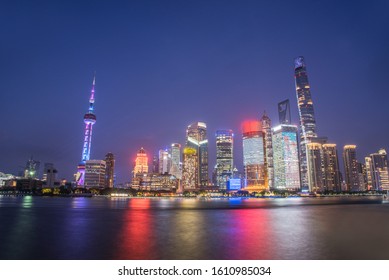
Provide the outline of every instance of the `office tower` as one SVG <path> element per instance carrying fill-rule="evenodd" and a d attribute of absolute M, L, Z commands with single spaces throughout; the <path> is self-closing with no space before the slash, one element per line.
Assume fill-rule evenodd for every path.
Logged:
<path fill-rule="evenodd" d="M 357 164 L 358 168 L 358 173 L 359 189 L 360 191 L 364 191 L 368 190 L 367 179 L 366 165 L 363 163 L 358 162 Z"/>
<path fill-rule="evenodd" d="M 45 183 L 43 184 L 47 187 L 53 188 L 56 178 L 57 171 L 52 163 L 45 163 L 44 166 L 43 175 L 42 179 Z"/>
<path fill-rule="evenodd" d="M 197 149 L 190 147 L 185 147 L 183 153 L 183 161 L 182 186 L 183 190 L 194 190 L 199 188 L 199 178 L 198 174 L 199 170 L 198 166 L 199 162 L 197 153 Z"/>
<path fill-rule="evenodd" d="M 291 117 L 290 104 L 289 99 L 287 99 L 279 103 L 278 104 L 278 108 L 279 120 L 280 124 L 287 124 L 285 125 L 291 124 Z"/>
<path fill-rule="evenodd" d="M 113 188 L 114 186 L 114 176 L 115 160 L 114 155 L 111 153 L 107 153 L 105 157 L 106 167 L 106 172 L 105 177 L 106 175 L 105 187 L 108 188 Z"/>
<path fill-rule="evenodd" d="M 154 155 L 153 157 L 152 168 L 152 173 L 159 173 L 159 157 L 158 155 Z"/>
<path fill-rule="evenodd" d="M 181 145 L 177 143 L 173 143 L 172 145 L 171 143 L 171 166 L 170 171 L 169 173 L 174 176 L 178 179 L 181 179 L 182 175 L 181 164 Z"/>
<path fill-rule="evenodd" d="M 356 145 L 345 145 L 343 151 L 343 158 L 345 174 L 345 179 L 347 187 L 347 191 L 353 192 L 360 191 L 359 186 L 358 166 L 357 162 L 356 153 Z"/>
<path fill-rule="evenodd" d="M 323 174 L 322 165 L 323 161 L 322 154 L 322 144 L 313 142 L 305 144 L 307 145 L 307 157 L 308 163 L 307 161 L 308 178 L 309 192 L 321 192 L 324 190 L 323 185 Z"/>
<path fill-rule="evenodd" d="M 167 173 L 170 171 L 171 161 L 171 156 L 167 150 L 168 149 L 162 150 L 163 149 L 159 150 L 159 165 L 158 163 L 159 168 L 158 173 L 163 174 Z"/>
<path fill-rule="evenodd" d="M 277 190 L 281 190 L 298 191 L 300 188 L 299 157 L 298 158 L 297 126 L 284 124 L 278 126 L 273 128 L 273 134 L 272 138 L 273 146 L 274 172 L 274 188 Z"/>
<path fill-rule="evenodd" d="M 85 166 L 85 177 L 84 186 L 87 188 L 105 188 L 106 173 L 106 162 L 103 160 L 87 160 Z"/>
<path fill-rule="evenodd" d="M 38 174 L 40 166 L 40 162 L 35 160 L 32 157 L 27 161 L 26 166 L 24 170 L 24 177 L 27 178 L 35 179 L 38 178 Z"/>
<path fill-rule="evenodd" d="M 91 146 L 92 132 L 92 128 L 96 121 L 96 116 L 94 113 L 94 106 L 95 98 L 94 100 L 95 86 L 95 75 L 93 79 L 91 93 L 89 101 L 89 108 L 88 112 L 84 116 L 84 120 L 85 126 L 83 146 L 82 153 L 81 161 L 78 166 L 78 171 L 76 176 L 76 180 L 77 186 L 84 186 L 85 174 L 85 167 L 86 161 L 90 159 Z"/>
<path fill-rule="evenodd" d="M 365 162 L 366 176 L 367 186 L 367 190 L 375 190 L 372 185 L 373 185 L 372 178 L 372 160 L 370 156 L 366 157 L 365 158 Z"/>
<path fill-rule="evenodd" d="M 206 124 L 202 122 L 196 122 L 188 126 L 186 133 L 186 147 L 191 147 L 195 149 L 198 160 L 198 169 L 199 169 L 197 173 L 199 177 L 198 181 L 201 186 L 207 186 L 209 178 L 208 171 L 208 144 L 207 135 Z"/>
<path fill-rule="evenodd" d="M 227 189 L 227 182 L 229 178 L 232 178 L 233 172 L 233 138 L 234 136 L 232 130 L 216 130 L 216 164 L 215 168 L 216 172 L 216 185 L 221 189 Z"/>
<path fill-rule="evenodd" d="M 137 156 L 135 162 L 135 166 L 133 172 L 133 176 L 134 178 L 137 174 L 148 173 L 148 158 L 146 153 L 143 147 L 142 147 L 137 154 Z"/>
<path fill-rule="evenodd" d="M 337 192 L 341 192 L 341 183 L 338 154 L 337 151 L 336 144 L 332 144 L 328 143 L 322 145 L 323 153 L 323 157 L 324 173 L 323 180 L 324 190 L 328 191 Z"/>
<path fill-rule="evenodd" d="M 244 187 L 249 190 L 256 191 L 260 191 L 268 189 L 266 172 L 265 165 L 265 147 L 264 134 L 260 122 L 256 120 L 251 121 L 245 121 L 243 124 L 243 158 L 245 173 L 245 182 Z"/>
<path fill-rule="evenodd" d="M 267 115 L 265 111 L 261 119 L 262 131 L 264 133 L 265 147 L 265 164 L 267 176 L 267 184 L 270 189 L 274 189 L 274 172 L 273 153 L 272 136 L 271 125 L 271 121 L 269 117 Z"/>
<path fill-rule="evenodd" d="M 372 187 L 373 190 L 389 190 L 389 180 L 388 163 L 387 154 L 385 149 L 381 149 L 377 152 L 379 153 L 374 153 L 370 155 L 371 161 L 370 171 L 371 175 Z"/>
<path fill-rule="evenodd" d="M 307 155 L 307 144 L 311 142 L 311 140 L 317 137 L 316 130 L 316 124 L 313 105 L 307 73 L 305 62 L 303 57 L 301 56 L 295 59 L 295 82 L 296 92 L 300 122 L 300 169 L 302 189 L 307 190 L 309 189 Z"/>

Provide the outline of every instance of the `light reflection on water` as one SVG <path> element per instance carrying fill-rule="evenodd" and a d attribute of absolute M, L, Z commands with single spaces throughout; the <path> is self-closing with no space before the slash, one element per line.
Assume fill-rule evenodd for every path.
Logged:
<path fill-rule="evenodd" d="M 85 198 L 0 197 L 0 259 L 7 259 L 389 259 L 389 242 L 386 236 L 389 229 L 389 204 L 382 204 L 372 199 L 338 198 L 246 199 L 222 199 L 118 198 L 112 199 L 103 197 Z"/>

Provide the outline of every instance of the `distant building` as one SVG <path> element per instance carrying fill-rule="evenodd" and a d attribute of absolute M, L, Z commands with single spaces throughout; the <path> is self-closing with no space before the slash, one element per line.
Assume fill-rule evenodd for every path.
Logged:
<path fill-rule="evenodd" d="M 106 175 L 105 182 L 105 187 L 108 188 L 113 188 L 114 186 L 114 180 L 115 176 L 114 172 L 115 166 L 115 159 L 113 154 L 111 153 L 107 153 L 105 157 L 106 167 L 106 172 L 105 177 Z"/>
<path fill-rule="evenodd" d="M 106 162 L 103 160 L 87 160 L 85 166 L 85 179 L 84 186 L 87 188 L 105 188 L 106 173 Z"/>
<path fill-rule="evenodd" d="M 322 164 L 323 160 L 322 155 L 323 151 L 322 150 L 322 144 L 313 142 L 311 142 L 306 144 L 307 150 L 307 157 L 308 163 L 307 167 L 308 173 L 308 183 L 310 192 L 320 192 L 324 191 L 323 180 L 323 175 Z"/>
<path fill-rule="evenodd" d="M 358 173 L 359 189 L 360 191 L 364 191 L 368 190 L 367 178 L 366 165 L 363 163 L 358 162 Z"/>
<path fill-rule="evenodd" d="M 161 150 L 163 149 L 159 150 L 159 168 L 158 173 L 163 174 L 168 174 L 170 170 L 171 164 L 171 156 L 166 148 L 166 150 Z"/>
<path fill-rule="evenodd" d="M 174 176 L 170 175 L 166 173 L 165 174 L 155 173 L 138 173 L 132 181 L 131 188 L 142 191 L 159 191 L 172 192 L 176 192 L 178 188 L 178 179 Z"/>
<path fill-rule="evenodd" d="M 148 173 L 148 158 L 146 153 L 143 147 L 142 147 L 137 154 L 137 156 L 135 162 L 135 166 L 133 172 L 133 177 L 134 177 L 139 173 Z"/>
<path fill-rule="evenodd" d="M 274 187 L 274 168 L 273 151 L 271 122 L 270 118 L 266 115 L 265 111 L 261 119 L 262 131 L 264 133 L 265 147 L 265 165 L 267 176 L 267 182 L 268 188 L 273 189 Z"/>
<path fill-rule="evenodd" d="M 27 178 L 35 179 L 39 177 L 39 172 L 40 162 L 35 160 L 32 157 L 27 161 L 26 166 L 24 172 L 24 177 Z"/>
<path fill-rule="evenodd" d="M 182 177 L 181 162 L 181 145 L 177 143 L 173 143 L 172 145 L 171 143 L 171 165 L 169 173 L 174 176 L 178 179 L 181 179 Z"/>
<path fill-rule="evenodd" d="M 57 171 L 52 163 L 45 163 L 44 166 L 43 175 L 42 180 L 44 185 L 47 187 L 53 188 L 56 180 L 56 177 Z"/>
<path fill-rule="evenodd" d="M 389 179 L 388 164 L 388 160 L 386 150 L 382 149 L 381 149 L 377 152 L 379 153 L 374 153 L 370 155 L 370 165 L 369 172 L 371 177 L 371 181 L 372 189 L 375 190 L 389 190 Z"/>
<path fill-rule="evenodd" d="M 323 144 L 322 147 L 323 154 L 324 172 L 323 176 L 324 182 L 324 190 L 328 191 L 339 192 L 341 191 L 341 176 L 339 166 L 339 162 L 336 144 L 327 143 L 329 144 Z"/>
<path fill-rule="evenodd" d="M 232 130 L 216 130 L 216 164 L 215 168 L 216 174 L 216 185 L 221 189 L 227 189 L 227 181 L 232 178 L 233 172 L 233 138 L 234 136 Z"/>
<path fill-rule="evenodd" d="M 278 103 L 278 110 L 279 120 L 280 124 L 290 125 L 291 123 L 291 117 L 290 104 L 289 99 L 288 99 Z"/>
<path fill-rule="evenodd" d="M 343 151 L 343 158 L 345 173 L 345 179 L 347 187 L 347 191 L 354 192 L 361 191 L 359 181 L 358 168 L 358 164 L 356 154 L 356 145 L 345 145 Z"/>
<path fill-rule="evenodd" d="M 208 146 L 207 131 L 207 127 L 205 123 L 201 122 L 195 122 L 188 126 L 186 133 L 186 147 L 190 147 L 196 150 L 197 160 L 198 160 L 197 169 L 198 167 L 197 176 L 199 177 L 198 181 L 201 186 L 207 186 L 209 181 L 208 166 Z"/>
<path fill-rule="evenodd" d="M 189 147 L 185 147 L 183 153 L 183 167 L 182 182 L 181 182 L 183 190 L 192 190 L 199 189 L 199 178 L 198 174 L 199 170 L 198 165 L 199 163 L 198 158 L 197 151 L 195 148 Z"/>
<path fill-rule="evenodd" d="M 159 159 L 158 155 L 154 155 L 153 157 L 152 168 L 152 173 L 159 173 Z"/>
<path fill-rule="evenodd" d="M 294 60 L 295 67 L 294 67 L 296 94 L 297 100 L 300 119 L 300 165 L 302 188 L 303 190 L 307 190 L 309 187 L 308 161 L 307 156 L 307 144 L 317 137 L 316 128 L 316 124 L 313 103 L 310 90 L 310 85 L 308 81 L 308 77 L 304 57 L 300 56 Z"/>
<path fill-rule="evenodd" d="M 274 188 L 277 190 L 281 190 L 298 191 L 300 188 L 299 159 L 298 154 L 297 131 L 297 126 L 283 124 L 273 128 L 273 137 L 272 135 L 273 142 L 274 174 Z"/>
<path fill-rule="evenodd" d="M 261 125 L 259 121 L 253 120 L 255 121 L 245 121 L 243 124 L 243 157 L 245 173 L 245 182 L 244 186 L 247 190 L 252 191 L 260 191 L 268 189 L 267 180 L 267 176 L 265 166 L 265 145 L 264 134 Z"/>

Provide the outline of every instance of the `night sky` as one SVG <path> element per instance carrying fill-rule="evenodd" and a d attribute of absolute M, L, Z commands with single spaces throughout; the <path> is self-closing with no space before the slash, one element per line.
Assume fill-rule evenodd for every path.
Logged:
<path fill-rule="evenodd" d="M 232 129 L 235 133 L 235 164 L 242 170 L 242 144 L 240 126 L 245 119 L 259 118 L 265 109 L 275 125 L 278 123 L 277 103 L 288 98 L 291 103 L 293 123 L 298 123 L 293 64 L 294 57 L 301 55 L 305 57 L 316 117 L 318 134 L 337 144 L 340 155 L 344 144 L 356 144 L 359 159 L 382 148 L 389 148 L 388 112 L 389 94 L 389 1 L 242 1 L 12 1 L 0 3 L 0 92 L 1 96 L 0 157 L 0 172 L 17 174 L 24 166 L 31 155 L 41 162 L 41 169 L 46 161 L 55 164 L 61 178 L 71 179 L 81 158 L 84 126 L 83 116 L 87 111 L 94 70 L 96 74 L 95 110 L 97 121 L 93 128 L 91 159 L 103 159 L 107 152 L 113 152 L 116 158 L 117 183 L 128 181 L 137 150 L 143 146 L 150 155 L 150 166 L 152 154 L 174 142 L 184 144 L 186 126 L 195 121 L 207 122 L 208 127 L 210 172 L 215 164 L 215 130 L 220 129 Z"/>

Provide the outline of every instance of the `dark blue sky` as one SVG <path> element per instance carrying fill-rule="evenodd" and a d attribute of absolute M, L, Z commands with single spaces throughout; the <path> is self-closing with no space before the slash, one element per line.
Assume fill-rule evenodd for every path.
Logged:
<path fill-rule="evenodd" d="M 15 174 L 31 155 L 40 162 L 53 162 L 63 177 L 70 179 L 81 157 L 84 124 L 83 115 L 87 110 L 93 72 L 97 71 L 95 111 L 98 119 L 93 129 L 91 159 L 102 159 L 107 152 L 113 152 L 117 160 L 117 182 L 128 181 L 136 152 L 142 145 L 151 154 L 173 142 L 184 143 L 186 126 L 195 120 L 208 123 L 210 146 L 210 170 L 215 162 L 215 129 L 233 129 L 235 133 L 235 156 L 237 168 L 242 169 L 242 155 L 240 125 L 243 120 L 260 117 L 265 109 L 277 124 L 276 103 L 287 98 L 291 100 L 293 122 L 298 123 L 293 71 L 293 58 L 300 55 L 305 56 L 315 110 L 319 135 L 329 137 L 330 141 L 338 144 L 339 154 L 344 144 L 357 144 L 358 159 L 383 147 L 388 149 L 389 59 L 389 1 L 378 1 L 35 1 L 1 1 L 0 14 L 0 91 L 1 95 L 0 160 L 0 171 Z"/>

